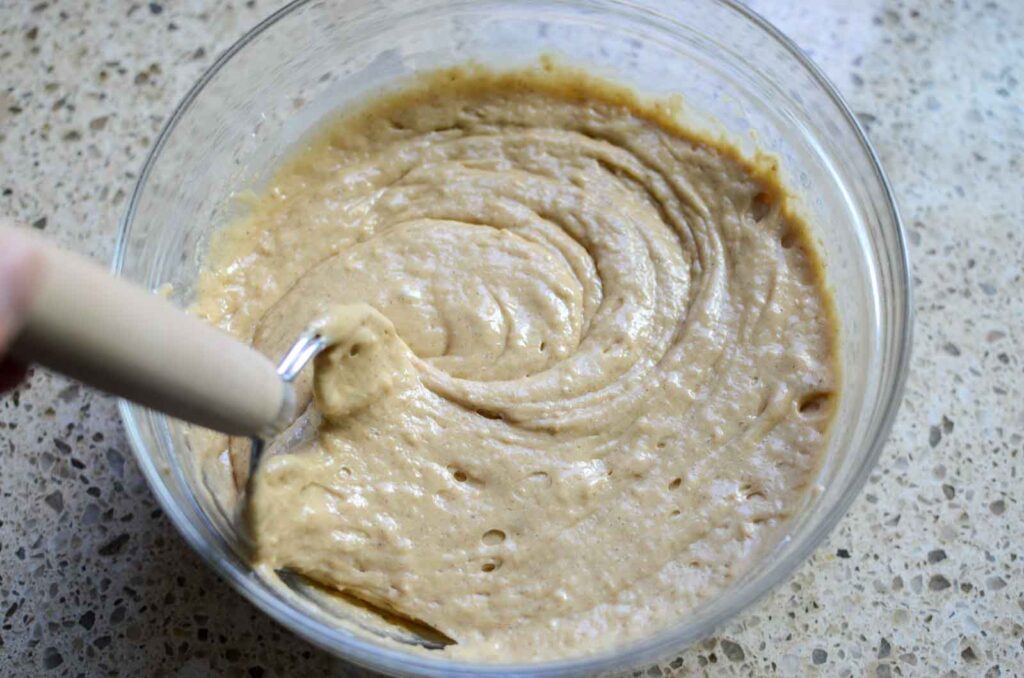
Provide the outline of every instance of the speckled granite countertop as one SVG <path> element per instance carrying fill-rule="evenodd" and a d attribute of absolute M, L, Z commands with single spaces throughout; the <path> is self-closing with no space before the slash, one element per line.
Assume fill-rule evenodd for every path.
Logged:
<path fill-rule="evenodd" d="M 906 399 L 880 465 L 847 517 L 813 559 L 763 602 L 670 663 L 643 674 L 1011 676 L 1024 674 L 1024 283 L 1024 109 L 1024 4 L 1010 0 L 805 2 L 758 0 L 754 6 L 792 36 L 830 75 L 869 131 L 898 195 L 909 232 L 916 287 L 916 344 Z M 346 669 L 269 621 L 206 569 L 162 515 L 137 469 L 111 399 L 47 374 L 35 373 L 29 385 L 0 400 L 0 671 L 5 675 L 317 675 Z M 271 2 L 73 2 L 0 0 L 0 212 L 33 224 L 61 243 L 108 262 L 127 194 L 164 118 L 215 56 L 278 4 Z"/>

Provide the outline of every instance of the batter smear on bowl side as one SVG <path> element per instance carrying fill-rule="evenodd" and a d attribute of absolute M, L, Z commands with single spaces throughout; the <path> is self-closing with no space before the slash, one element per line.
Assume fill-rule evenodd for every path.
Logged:
<path fill-rule="evenodd" d="M 300 446 L 262 458 L 243 511 L 260 571 L 286 570 L 436 629 L 453 642 L 440 651 L 458 657 L 500 661 L 564 657 L 607 647 L 670 625 L 747 570 L 811 490 L 839 393 L 834 314 L 814 246 L 803 223 L 790 210 L 771 161 L 747 161 L 730 145 L 686 131 L 664 105 L 645 104 L 622 88 L 552 65 L 504 73 L 469 67 L 436 73 L 332 120 L 281 166 L 244 218 L 219 232 L 208 253 L 195 312 L 277 359 L 304 329 L 315 323 L 336 342 L 297 383 L 300 402 L 309 404 L 296 427 L 312 432 Z M 244 487 L 247 449 L 236 444 L 219 457 Z"/>

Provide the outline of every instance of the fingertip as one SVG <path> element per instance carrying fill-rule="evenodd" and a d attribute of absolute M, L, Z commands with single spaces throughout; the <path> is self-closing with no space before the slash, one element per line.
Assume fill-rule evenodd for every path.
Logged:
<path fill-rule="evenodd" d="M 20 329 L 33 298 L 37 291 L 42 267 L 42 255 L 38 244 L 17 229 L 11 228 L 0 228 L 0 357 Z"/>

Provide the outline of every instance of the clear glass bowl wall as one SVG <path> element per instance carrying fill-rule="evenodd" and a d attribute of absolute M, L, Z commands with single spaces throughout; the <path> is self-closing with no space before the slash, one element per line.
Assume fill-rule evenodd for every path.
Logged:
<path fill-rule="evenodd" d="M 843 393 L 817 492 L 760 566 L 674 627 L 629 646 L 611 648 L 589 657 L 531 666 L 470 665 L 409 652 L 372 635 L 340 627 L 327 616 L 273 590 L 249 570 L 240 537 L 212 506 L 190 457 L 181 423 L 125 403 L 121 411 L 139 463 L 165 511 L 192 546 L 244 596 L 296 633 L 339 656 L 394 674 L 472 675 L 497 672 L 554 675 L 613 671 L 664 658 L 713 630 L 718 623 L 746 607 L 795 569 L 838 521 L 873 467 L 899 401 L 909 351 L 910 315 L 906 254 L 896 209 L 882 171 L 862 132 L 834 90 L 790 42 L 742 7 L 724 1 L 694 0 L 687 3 L 531 0 L 517 2 L 416 0 L 412 1 L 337 0 L 293 3 L 262 23 L 224 54 L 187 96 L 167 124 L 142 173 L 123 223 L 115 267 L 125 276 L 153 289 L 170 282 L 177 303 L 189 303 L 210 233 L 235 217 L 232 194 L 258 186 L 298 139 L 328 113 L 384 89 L 415 72 L 473 61 L 496 68 L 535 64 L 544 53 L 631 86 L 649 97 L 682 96 L 690 125 L 727 134 L 749 155 L 759 148 L 779 156 L 785 183 L 796 193 L 818 239 L 841 319 Z"/>

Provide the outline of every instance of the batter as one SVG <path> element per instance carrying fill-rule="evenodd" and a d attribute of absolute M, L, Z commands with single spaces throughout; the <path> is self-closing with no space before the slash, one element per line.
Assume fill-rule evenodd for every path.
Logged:
<path fill-rule="evenodd" d="M 299 381 L 299 400 L 311 404 L 295 427 L 312 432 L 305 443 L 261 460 L 244 510 L 259 569 L 290 571 L 431 627 L 452 641 L 441 652 L 465 658 L 506 661 L 579 655 L 649 633 L 676 620 L 746 570 L 807 493 L 820 460 L 839 385 L 834 352 L 835 322 L 811 241 L 801 222 L 788 211 L 771 161 L 748 162 L 726 144 L 681 129 L 668 107 L 644 105 L 623 89 L 549 65 L 505 74 L 470 68 L 441 72 L 335 120 L 282 166 L 246 218 L 222 231 L 211 245 L 196 311 L 277 359 L 305 328 L 316 323 L 335 343 Z M 247 452 L 239 445 L 222 458 L 243 488 Z"/>

